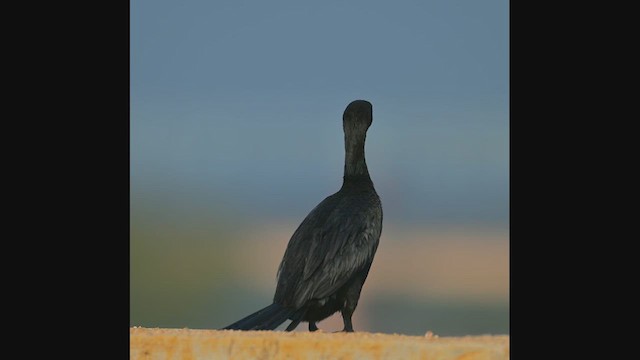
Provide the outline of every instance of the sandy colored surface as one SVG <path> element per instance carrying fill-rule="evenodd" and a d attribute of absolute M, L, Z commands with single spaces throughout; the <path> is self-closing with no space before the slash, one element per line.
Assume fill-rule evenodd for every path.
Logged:
<path fill-rule="evenodd" d="M 509 359 L 509 337 L 505 335 L 497 336 L 439 337 L 429 334 L 425 337 L 368 333 L 313 333 L 305 332 L 291 333 L 267 331 L 233 331 L 178 329 L 155 329 L 134 327 L 130 329 L 130 359 L 331 359 L 381 359 L 478 360 Z"/>

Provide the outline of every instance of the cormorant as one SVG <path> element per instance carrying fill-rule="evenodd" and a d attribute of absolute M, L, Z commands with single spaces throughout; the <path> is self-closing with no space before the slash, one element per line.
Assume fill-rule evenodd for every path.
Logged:
<path fill-rule="evenodd" d="M 301 321 L 309 322 L 309 332 L 318 330 L 316 323 L 341 310 L 345 332 L 353 332 L 352 317 L 358 303 L 362 287 L 366 279 L 379 243 L 383 218 L 381 202 L 375 190 L 366 165 L 364 148 L 367 130 L 372 123 L 372 104 L 364 100 L 356 100 L 349 104 L 343 114 L 343 127 L 345 138 L 345 159 L 343 185 L 338 192 L 326 198 L 309 213 L 291 237 L 278 270 L 278 282 L 272 304 L 224 328 L 238 330 L 273 330 L 288 319 L 292 320 L 286 331 L 294 330 Z"/>

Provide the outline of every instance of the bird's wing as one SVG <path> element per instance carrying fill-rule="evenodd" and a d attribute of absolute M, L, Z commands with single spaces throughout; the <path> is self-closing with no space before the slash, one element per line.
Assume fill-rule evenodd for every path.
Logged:
<path fill-rule="evenodd" d="M 323 249 L 321 245 L 310 256 L 305 268 L 303 283 L 296 298 L 307 300 L 315 298 L 319 299 L 327 297 L 333 294 L 347 282 L 351 279 L 353 275 L 370 266 L 377 248 L 380 233 L 369 219 L 367 223 L 355 224 L 350 227 L 338 229 L 334 232 L 325 234 L 322 240 L 322 244 L 329 244 Z"/>
<path fill-rule="evenodd" d="M 349 205 L 348 199 L 335 198 L 329 197 L 311 212 L 292 236 L 280 267 L 278 288 L 275 294 L 298 308 L 311 299 L 322 299 L 334 293 L 357 273 L 370 265 L 376 250 L 380 234 L 381 211 L 378 207 L 373 211 L 362 211 Z"/>

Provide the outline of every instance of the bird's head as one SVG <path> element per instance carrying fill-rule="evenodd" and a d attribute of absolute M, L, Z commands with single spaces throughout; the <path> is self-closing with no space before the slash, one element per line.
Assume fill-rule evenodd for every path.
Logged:
<path fill-rule="evenodd" d="M 348 105 L 343 114 L 343 127 L 345 132 L 350 132 L 355 131 L 359 132 L 366 131 L 372 123 L 372 105 L 370 102 L 363 100 L 355 100 Z"/>

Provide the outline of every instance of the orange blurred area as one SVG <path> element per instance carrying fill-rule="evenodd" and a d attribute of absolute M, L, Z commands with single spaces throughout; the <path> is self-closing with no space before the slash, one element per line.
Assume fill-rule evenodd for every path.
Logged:
<path fill-rule="evenodd" d="M 370 273 L 364 289 L 370 293 L 392 293 L 418 297 L 455 297 L 485 300 L 508 300 L 509 287 L 509 251 L 508 234 L 505 230 L 482 227 L 461 229 L 455 228 L 414 227 L 408 228 L 391 225 L 384 225 L 379 247 Z M 275 273 L 283 254 L 290 236 L 296 228 L 296 224 L 272 223 L 251 227 L 242 233 L 243 247 L 236 247 L 230 255 L 234 264 L 242 265 L 234 269 L 237 275 L 245 278 L 253 287 L 271 291 L 275 285 Z"/>

